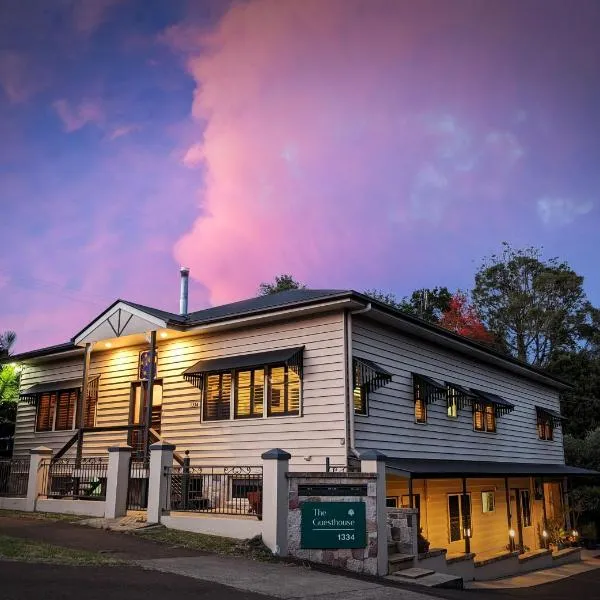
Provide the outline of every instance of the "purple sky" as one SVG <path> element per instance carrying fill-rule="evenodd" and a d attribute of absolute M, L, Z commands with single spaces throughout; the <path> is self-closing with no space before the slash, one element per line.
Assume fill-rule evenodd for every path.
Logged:
<path fill-rule="evenodd" d="M 191 309 L 252 296 L 260 282 L 287 271 L 312 287 L 379 288 L 405 295 L 417 287 L 440 285 L 468 289 L 481 258 L 499 250 L 501 242 L 544 247 L 545 255 L 563 258 L 585 277 L 589 299 L 599 305 L 600 160 L 600 4 L 595 0 L 502 0 L 258 0 L 246 2 L 162 0 L 3 0 L 0 4 L 0 284 L 0 330 L 16 329 L 19 350 L 65 341 L 118 297 L 177 311 L 179 264 L 192 267 Z"/>

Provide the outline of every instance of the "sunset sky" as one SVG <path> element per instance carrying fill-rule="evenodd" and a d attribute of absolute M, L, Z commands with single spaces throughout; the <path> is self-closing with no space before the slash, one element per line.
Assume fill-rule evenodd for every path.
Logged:
<path fill-rule="evenodd" d="M 285 271 L 312 287 L 367 289 L 375 287 L 404 295 L 419 287 L 439 285 L 467 289 L 482 258 L 500 249 L 501 243 L 543 246 L 546 257 L 559 256 L 584 276 L 589 299 L 600 305 L 600 3 L 596 0 L 410 0 L 193 0 L 0 0 L 0 330 L 16 330 L 19 351 L 65 341 L 118 297 L 177 312 L 179 264 L 191 267 L 191 310 L 255 295 L 259 283 Z"/>

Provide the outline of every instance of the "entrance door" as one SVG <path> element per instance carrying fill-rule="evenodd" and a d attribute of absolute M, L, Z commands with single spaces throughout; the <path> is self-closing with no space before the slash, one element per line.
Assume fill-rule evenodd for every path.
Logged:
<path fill-rule="evenodd" d="M 510 497 L 511 525 L 515 533 L 515 543 L 517 550 L 524 551 L 525 541 L 524 543 L 523 527 L 531 527 L 531 502 L 529 489 L 518 489 L 516 488 L 511 490 Z"/>
<path fill-rule="evenodd" d="M 146 414 L 148 403 L 148 383 L 143 381 L 132 383 L 129 424 L 144 426 L 146 419 Z M 162 400 L 162 381 L 158 380 L 154 382 L 152 404 L 151 428 L 159 434 L 161 433 Z M 134 456 L 143 456 L 146 450 L 143 448 L 144 440 L 143 429 L 141 427 L 130 432 L 128 444 L 133 448 Z"/>

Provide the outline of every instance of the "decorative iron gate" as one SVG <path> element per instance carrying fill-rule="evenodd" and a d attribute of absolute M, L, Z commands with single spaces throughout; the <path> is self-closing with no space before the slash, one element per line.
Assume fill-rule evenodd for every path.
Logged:
<path fill-rule="evenodd" d="M 149 476 L 149 459 L 140 459 L 132 457 L 130 460 L 129 479 L 128 485 L 127 510 L 144 510 L 147 508 L 148 500 Z"/>

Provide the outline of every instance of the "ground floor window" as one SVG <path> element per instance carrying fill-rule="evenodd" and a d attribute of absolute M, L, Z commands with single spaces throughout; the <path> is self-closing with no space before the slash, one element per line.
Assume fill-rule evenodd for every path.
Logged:
<path fill-rule="evenodd" d="M 527 489 L 519 490 L 521 507 L 522 515 L 522 527 L 528 527 L 532 525 L 531 512 L 530 491 Z"/>
<path fill-rule="evenodd" d="M 396 496 L 390 496 L 386 497 L 386 508 L 398 508 L 398 497 Z"/>
<path fill-rule="evenodd" d="M 482 513 L 491 513 L 495 511 L 495 493 L 492 491 L 482 491 Z"/>
<path fill-rule="evenodd" d="M 448 495 L 448 519 L 449 541 L 452 542 L 458 541 L 467 537 L 472 537 L 471 524 L 471 500 L 469 495 L 455 494 Z"/>

